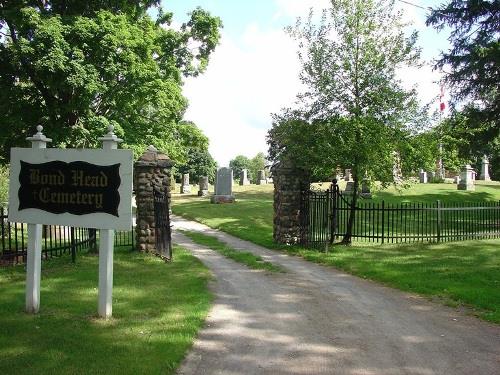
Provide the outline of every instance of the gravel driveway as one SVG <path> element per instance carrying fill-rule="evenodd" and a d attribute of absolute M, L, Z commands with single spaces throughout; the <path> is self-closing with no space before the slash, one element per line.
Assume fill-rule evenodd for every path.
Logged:
<path fill-rule="evenodd" d="M 216 299 L 207 319 L 205 327 L 201 330 L 193 348 L 179 369 L 178 374 L 369 374 L 444 374 L 459 375 L 500 374 L 500 327 L 465 315 L 450 308 L 429 302 L 424 298 L 395 290 L 322 266 L 266 249 L 198 224 L 174 216 L 174 242 L 188 249 L 211 269 L 216 279 L 212 286 Z M 251 270 L 191 241 L 175 230 L 179 228 L 201 231 L 214 236 L 236 248 L 247 250 L 285 268 L 287 273 L 273 273 Z"/>

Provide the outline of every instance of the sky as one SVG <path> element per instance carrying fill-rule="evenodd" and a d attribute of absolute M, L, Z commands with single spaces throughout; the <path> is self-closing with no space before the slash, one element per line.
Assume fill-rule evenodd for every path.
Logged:
<path fill-rule="evenodd" d="M 211 57 L 207 70 L 203 75 L 185 80 L 183 91 L 190 104 L 183 119 L 195 122 L 210 140 L 209 151 L 220 167 L 225 166 L 239 154 L 252 158 L 259 152 L 267 154 L 266 135 L 272 124 L 271 114 L 279 112 L 281 108 L 292 106 L 300 89 L 299 75 L 300 67 L 297 57 L 297 44 L 284 31 L 285 26 L 294 24 L 298 17 L 306 17 L 311 7 L 318 10 L 328 7 L 329 0 L 162 0 L 163 8 L 174 13 L 174 25 L 180 25 L 188 19 L 187 13 L 199 6 L 222 19 L 224 25 L 221 42 Z M 395 5 L 404 12 L 404 17 L 413 24 L 412 28 L 419 32 L 418 44 L 422 49 L 422 59 L 425 64 L 422 68 L 405 70 L 400 74 L 406 86 L 418 85 L 419 98 L 423 104 L 432 103 L 432 107 L 438 108 L 439 83 L 440 72 L 432 70 L 432 61 L 438 57 L 440 52 L 449 48 L 446 31 L 439 32 L 425 25 L 427 11 L 398 0 Z M 414 4 L 425 8 L 437 6 L 445 0 L 407 0 Z"/>

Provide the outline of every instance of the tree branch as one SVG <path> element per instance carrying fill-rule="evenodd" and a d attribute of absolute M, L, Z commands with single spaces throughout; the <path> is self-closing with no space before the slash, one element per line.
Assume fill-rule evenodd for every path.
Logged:
<path fill-rule="evenodd" d="M 49 115 L 55 123 L 57 119 L 56 113 L 54 109 L 54 105 L 55 99 L 50 93 L 40 80 L 37 79 L 35 71 L 31 67 L 29 62 L 23 57 L 19 46 L 19 42 L 14 27 L 10 21 L 6 19 L 6 23 L 8 27 L 10 32 L 10 36 L 12 40 L 13 44 L 18 51 L 22 67 L 36 88 L 40 93 L 43 98 L 49 114 Z"/>

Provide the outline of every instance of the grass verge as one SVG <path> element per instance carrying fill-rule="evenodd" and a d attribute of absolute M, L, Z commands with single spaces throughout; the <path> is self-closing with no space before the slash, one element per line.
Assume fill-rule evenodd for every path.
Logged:
<path fill-rule="evenodd" d="M 272 272 L 284 272 L 283 268 L 263 260 L 260 256 L 257 256 L 250 252 L 236 250 L 212 236 L 193 231 L 180 231 L 185 235 L 191 239 L 196 243 L 207 247 L 220 253 L 220 254 L 237 262 L 245 265 L 252 269 L 265 270 Z"/>
<path fill-rule="evenodd" d="M 144 374 L 155 373 L 172 374 L 190 347 L 198 330 L 202 326 L 213 298 L 206 286 L 211 274 L 198 260 L 179 247 L 174 247 L 175 255 L 174 263 L 165 263 L 156 257 L 135 252 L 130 252 L 129 248 L 115 248 L 113 306 L 113 318 L 107 321 L 96 318 L 97 302 L 98 257 L 80 254 L 75 265 L 71 263 L 68 256 L 42 262 L 41 299 L 40 314 L 32 315 L 24 313 L 25 270 L 23 266 L 0 268 L 0 374 Z"/>

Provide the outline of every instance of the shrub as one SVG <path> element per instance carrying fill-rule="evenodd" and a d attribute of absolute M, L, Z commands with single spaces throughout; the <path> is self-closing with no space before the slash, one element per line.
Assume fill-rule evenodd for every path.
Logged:
<path fill-rule="evenodd" d="M 7 205 L 8 200 L 9 178 L 9 166 L 7 165 L 3 165 L 5 166 L 0 166 L 0 207 L 6 207 Z"/>

